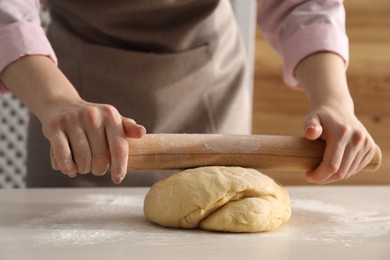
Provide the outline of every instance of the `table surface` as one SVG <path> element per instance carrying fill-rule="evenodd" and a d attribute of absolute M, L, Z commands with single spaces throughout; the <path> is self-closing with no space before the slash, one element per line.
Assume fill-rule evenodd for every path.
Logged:
<path fill-rule="evenodd" d="M 250 234 L 232 234 L 194 230 L 183 230 L 163 228 L 148 222 L 143 215 L 143 202 L 147 188 L 59 189 L 36 189 L 0 190 L 0 260 L 15 259 L 73 259 L 197 259 L 317 259 L 390 259 L 390 186 L 311 186 L 309 187 L 287 187 L 292 200 L 293 215 L 290 221 L 274 232 Z"/>

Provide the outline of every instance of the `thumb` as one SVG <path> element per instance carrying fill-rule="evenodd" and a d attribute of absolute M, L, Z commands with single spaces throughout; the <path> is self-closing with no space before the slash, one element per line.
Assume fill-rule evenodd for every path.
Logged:
<path fill-rule="evenodd" d="M 122 117 L 122 123 L 123 127 L 126 137 L 131 138 L 139 138 L 145 135 L 146 134 L 146 130 L 144 126 L 138 124 L 132 119 L 124 117 Z"/>
<path fill-rule="evenodd" d="M 310 114 L 306 119 L 304 123 L 304 133 L 305 137 L 309 140 L 315 140 L 321 137 L 322 133 L 323 133 L 323 129 L 321 125 L 320 119 L 317 114 Z"/>

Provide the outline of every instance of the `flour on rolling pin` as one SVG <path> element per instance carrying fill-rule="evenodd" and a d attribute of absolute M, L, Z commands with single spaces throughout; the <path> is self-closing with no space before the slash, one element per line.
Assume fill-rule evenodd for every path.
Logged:
<path fill-rule="evenodd" d="M 258 142 L 253 142 L 253 137 L 249 135 L 247 136 L 243 135 L 239 136 L 231 136 L 219 134 L 149 134 L 142 139 L 131 139 L 131 143 L 138 143 L 147 142 L 147 145 L 143 146 L 132 146 L 131 149 L 135 149 L 135 153 L 142 153 L 143 150 L 150 152 L 148 144 L 159 148 L 159 152 L 170 152 L 174 149 L 177 149 L 187 151 L 188 147 L 194 149 L 194 152 L 212 153 L 216 152 L 223 153 L 227 152 L 226 142 L 232 143 L 233 151 L 227 151 L 229 152 L 252 153 L 262 149 L 262 144 Z"/>
<path fill-rule="evenodd" d="M 129 147 L 128 166 L 129 170 L 143 170 L 182 169 L 199 167 L 204 166 L 238 166 L 263 170 L 308 171 L 315 169 L 321 163 L 325 147 L 325 142 L 321 140 L 310 141 L 302 137 L 290 136 L 254 135 L 233 135 L 211 134 L 148 134 L 141 138 L 128 138 Z M 381 153 L 378 147 L 374 157 L 364 169 L 373 171 L 377 170 L 381 163 Z"/>

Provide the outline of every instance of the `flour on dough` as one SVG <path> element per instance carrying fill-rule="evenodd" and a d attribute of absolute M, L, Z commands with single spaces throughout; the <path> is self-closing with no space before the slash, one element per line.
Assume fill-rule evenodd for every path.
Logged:
<path fill-rule="evenodd" d="M 162 226 L 177 228 L 198 228 L 215 231 L 234 232 L 260 232 L 274 230 L 289 220 L 291 213 L 291 207 L 288 192 L 269 177 L 253 169 L 237 167 L 200 167 L 202 168 L 189 169 L 172 175 L 153 185 L 146 196 L 144 203 L 144 213 L 147 219 Z"/>

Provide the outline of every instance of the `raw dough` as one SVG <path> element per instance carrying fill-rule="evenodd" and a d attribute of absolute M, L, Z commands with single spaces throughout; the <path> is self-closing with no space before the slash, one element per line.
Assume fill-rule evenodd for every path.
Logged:
<path fill-rule="evenodd" d="M 202 168 L 189 169 L 170 176 L 153 185 L 146 196 L 144 203 L 144 214 L 150 221 L 166 227 L 181 228 L 199 228 L 208 230 L 230 232 L 254 232 L 271 231 L 288 221 L 291 215 L 291 208 L 289 196 L 286 190 L 269 177 L 253 169 L 237 167 L 200 167 Z"/>

